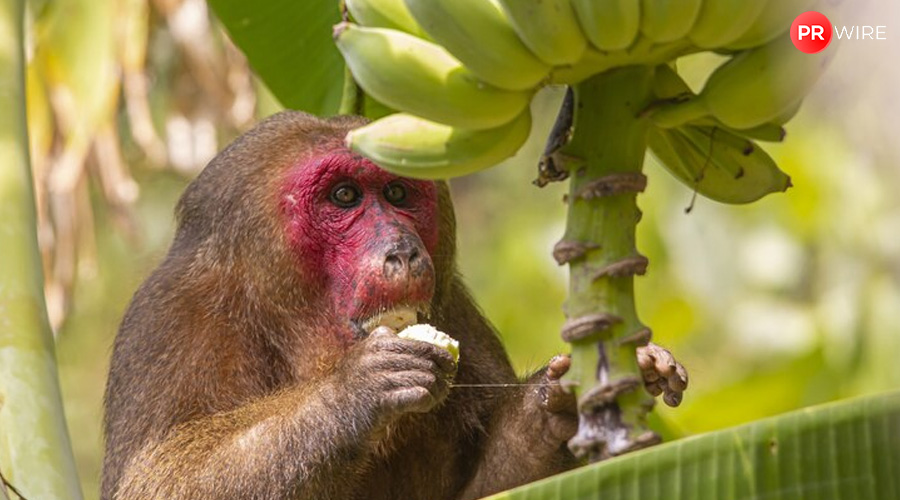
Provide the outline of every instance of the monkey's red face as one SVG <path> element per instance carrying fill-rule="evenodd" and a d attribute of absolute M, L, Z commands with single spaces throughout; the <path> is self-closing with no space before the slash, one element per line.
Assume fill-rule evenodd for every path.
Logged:
<path fill-rule="evenodd" d="M 433 182 L 401 178 L 380 169 L 367 160 L 346 152 L 338 152 L 313 157 L 290 169 L 280 195 L 281 210 L 285 217 L 289 242 L 303 274 L 313 286 L 321 287 L 323 296 L 340 317 L 351 321 L 356 334 L 366 334 L 380 324 L 400 328 L 417 321 L 417 314 L 426 313 L 434 292 L 435 272 L 431 257 L 438 245 L 437 188 Z"/>

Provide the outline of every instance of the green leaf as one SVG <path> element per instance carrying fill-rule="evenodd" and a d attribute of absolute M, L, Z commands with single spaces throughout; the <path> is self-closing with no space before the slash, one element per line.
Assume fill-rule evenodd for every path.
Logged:
<path fill-rule="evenodd" d="M 209 3 L 228 31 L 232 39 L 247 57 L 253 69 L 283 106 L 319 115 L 332 115 L 337 112 L 342 94 L 343 61 L 332 40 L 332 26 L 340 21 L 339 0 L 210 0 Z"/>
<path fill-rule="evenodd" d="M 737 500 L 900 499 L 900 391 L 810 408 L 724 430 L 680 440 L 581 468 L 490 497 L 491 500 L 545 499 L 660 500 Z"/>

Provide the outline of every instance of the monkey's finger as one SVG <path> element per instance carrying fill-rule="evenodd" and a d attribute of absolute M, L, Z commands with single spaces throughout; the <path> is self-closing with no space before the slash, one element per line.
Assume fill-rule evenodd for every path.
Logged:
<path fill-rule="evenodd" d="M 423 341 L 404 339 L 394 336 L 394 339 L 383 339 L 376 345 L 379 350 L 401 354 L 410 354 L 422 358 L 431 360 L 437 364 L 443 373 L 450 375 L 456 374 L 457 365 L 450 353 L 445 349 Z"/>
<path fill-rule="evenodd" d="M 558 415 L 551 418 L 548 423 L 549 432 L 551 438 L 561 444 L 569 440 L 576 434 L 578 426 L 578 418 L 576 417 L 577 413 L 572 413 L 574 414 Z"/>
<path fill-rule="evenodd" d="M 679 406 L 681 402 L 683 397 L 683 393 L 679 391 L 675 391 L 667 390 L 664 395 L 663 399 L 666 404 L 671 407 L 675 407 Z"/>
<path fill-rule="evenodd" d="M 637 347 L 637 361 L 640 369 L 645 373 L 653 371 L 655 374 L 654 360 L 647 351 L 647 349 L 645 346 Z"/>
<path fill-rule="evenodd" d="M 552 358 L 548 364 L 546 372 L 547 377 L 552 380 L 558 380 L 570 369 L 571 363 L 571 358 L 567 355 L 557 355 Z"/>
<path fill-rule="evenodd" d="M 667 377 L 674 373 L 675 373 L 676 363 L 675 359 L 669 351 L 654 343 L 650 342 L 644 347 L 642 352 L 653 360 L 653 367 L 662 377 Z"/>
<path fill-rule="evenodd" d="M 655 344 L 650 343 L 653 347 L 653 357 L 656 359 L 655 366 L 661 376 L 668 376 L 674 373 L 676 365 L 676 361 L 669 351 Z"/>
<path fill-rule="evenodd" d="M 377 352 L 369 356 L 370 359 L 363 360 L 363 369 L 372 372 L 392 372 L 410 370 L 415 370 L 439 373 L 440 369 L 433 361 L 413 354 L 389 352 Z"/>
<path fill-rule="evenodd" d="M 645 383 L 645 388 L 648 392 L 650 394 L 655 397 L 663 393 L 664 387 L 659 384 L 659 380 L 653 382 Z"/>
<path fill-rule="evenodd" d="M 386 404 L 399 411 L 418 413 L 426 413 L 432 409 L 437 403 L 437 401 L 428 390 L 423 387 L 408 387 L 388 392 Z"/>
<path fill-rule="evenodd" d="M 392 337 L 396 336 L 396 331 L 386 326 L 379 326 L 372 331 L 369 335 L 369 338 Z"/>
<path fill-rule="evenodd" d="M 554 385 L 542 387 L 542 391 L 541 404 L 544 409 L 552 413 L 566 413 L 577 414 L 577 401 L 574 394 L 566 392 L 559 384 Z"/>
<path fill-rule="evenodd" d="M 660 377 L 658 372 L 653 368 L 648 369 L 642 369 L 642 373 L 643 379 L 645 383 L 653 383 L 657 381 Z"/>
<path fill-rule="evenodd" d="M 398 388 L 419 386 L 427 388 L 437 383 L 438 378 L 432 373 L 427 371 L 411 370 L 405 370 L 407 371 L 391 372 L 384 376 L 391 384 L 394 388 Z"/>
<path fill-rule="evenodd" d="M 399 389 L 411 387 L 422 387 L 428 390 L 431 395 L 437 399 L 442 399 L 449 391 L 449 384 L 440 377 L 434 375 L 433 373 L 420 371 L 411 370 L 409 371 L 391 373 L 386 377 L 394 389 Z"/>
<path fill-rule="evenodd" d="M 669 387 L 674 391 L 682 392 L 686 390 L 688 386 L 688 374 L 685 368 L 681 364 L 676 362 L 676 366 L 675 373 L 667 378 L 667 382 Z"/>

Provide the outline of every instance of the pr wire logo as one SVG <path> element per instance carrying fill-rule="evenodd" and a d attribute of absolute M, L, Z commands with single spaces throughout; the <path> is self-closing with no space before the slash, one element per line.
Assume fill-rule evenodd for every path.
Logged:
<path fill-rule="evenodd" d="M 812 54 L 822 51 L 830 44 L 833 34 L 832 24 L 826 16 L 816 11 L 808 11 L 798 16 L 792 24 L 790 32 L 791 38 L 796 48 L 805 53 Z"/>

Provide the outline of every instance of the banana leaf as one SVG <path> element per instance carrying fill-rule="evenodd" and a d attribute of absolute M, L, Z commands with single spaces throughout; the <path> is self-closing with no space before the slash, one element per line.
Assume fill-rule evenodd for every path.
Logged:
<path fill-rule="evenodd" d="M 336 114 L 340 103 L 344 78 L 344 63 L 332 40 L 332 26 L 340 21 L 339 0 L 210 0 L 209 4 L 223 24 L 235 43 L 247 57 L 252 68 L 283 106 L 323 116 Z"/>
<path fill-rule="evenodd" d="M 741 426 L 683 439 L 581 468 L 489 497 L 489 500 L 552 499 L 581 500 L 815 500 L 819 499 L 868 500 L 900 500 L 900 390 L 805 409 Z"/>

